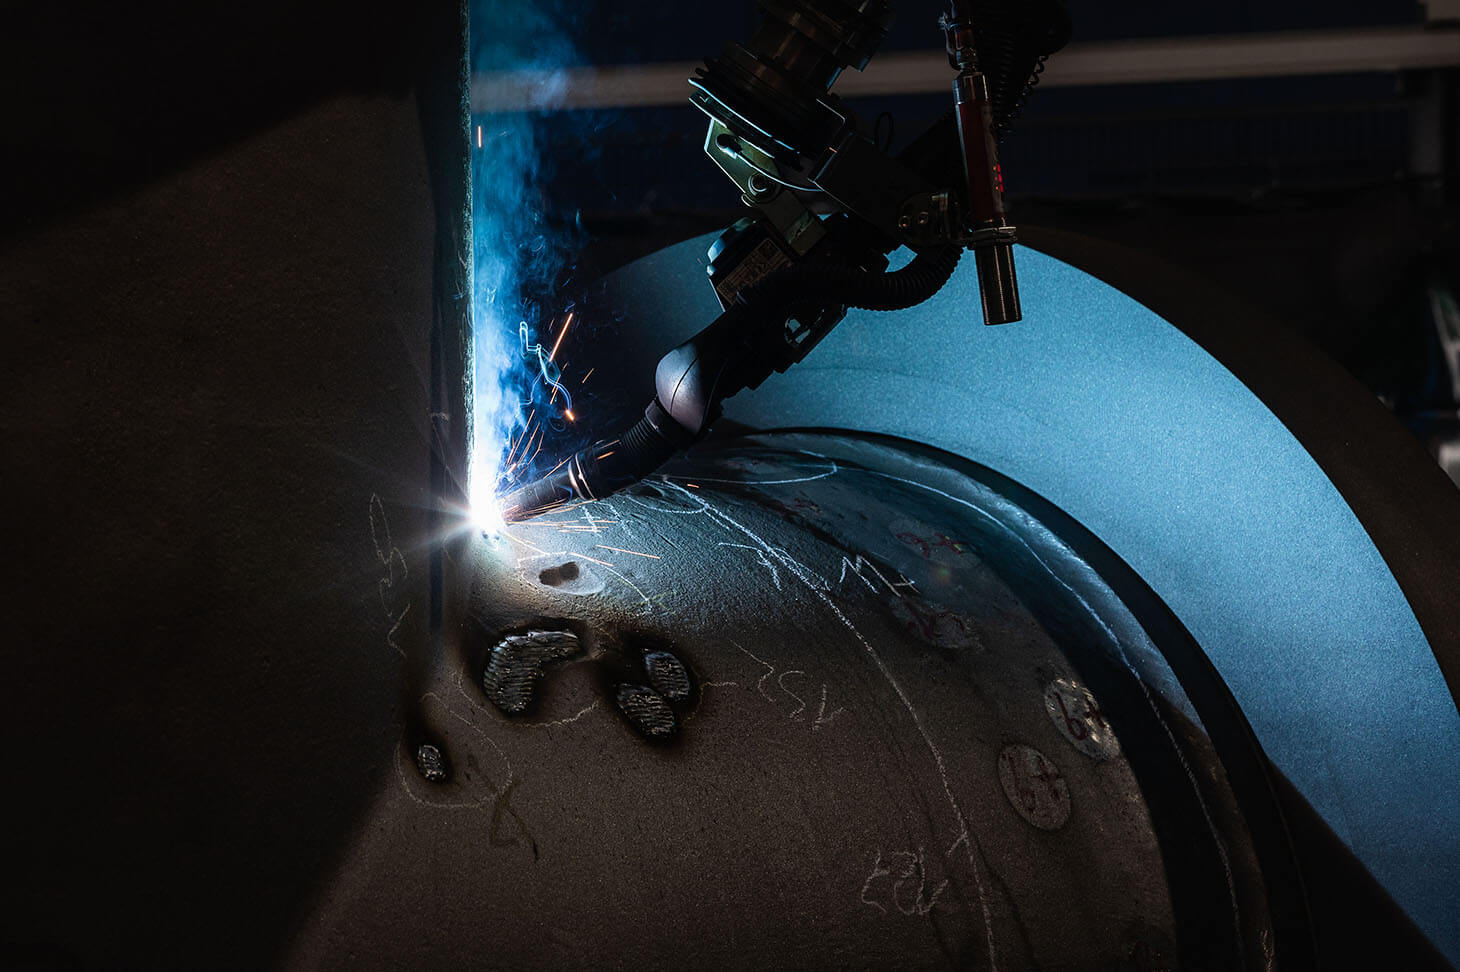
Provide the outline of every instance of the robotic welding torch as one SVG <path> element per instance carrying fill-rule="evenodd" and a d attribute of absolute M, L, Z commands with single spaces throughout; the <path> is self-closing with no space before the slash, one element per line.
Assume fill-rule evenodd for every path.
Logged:
<path fill-rule="evenodd" d="M 955 269 L 962 251 L 949 245 L 917 255 L 907 266 L 892 272 L 815 265 L 788 267 L 742 292 L 711 325 L 664 356 L 655 370 L 656 393 L 642 419 L 618 439 L 597 442 L 570 457 L 550 474 L 504 497 L 502 517 L 507 523 L 528 519 L 576 500 L 598 499 L 638 481 L 698 439 L 719 416 L 722 402 L 741 390 L 756 387 L 775 371 L 783 371 L 801 359 L 841 317 L 848 305 L 873 310 L 895 310 L 916 305 L 941 288 Z"/>
<path fill-rule="evenodd" d="M 923 302 L 943 287 L 966 247 L 977 255 L 984 323 L 997 324 L 1020 319 L 1013 259 L 1014 229 L 1005 217 L 1002 175 L 995 147 L 1050 52 L 1062 46 L 1069 33 L 1063 0 L 956 0 L 941 22 L 955 78 L 953 112 L 895 159 L 829 90 L 844 68 L 864 68 L 885 35 L 892 17 L 888 0 L 759 0 L 766 19 L 748 47 L 732 43 L 693 77 L 691 101 L 711 118 L 704 151 L 736 185 L 752 214 L 725 231 L 711 249 L 710 279 L 724 311 L 710 326 L 660 359 L 653 398 L 640 421 L 619 438 L 599 442 L 565 460 L 547 476 L 503 497 L 505 521 L 525 520 L 571 501 L 601 498 L 643 478 L 706 433 L 725 399 L 800 361 L 844 317 L 849 307 L 892 311 Z M 910 248 L 915 258 L 897 271 L 886 272 L 889 251 Z"/>

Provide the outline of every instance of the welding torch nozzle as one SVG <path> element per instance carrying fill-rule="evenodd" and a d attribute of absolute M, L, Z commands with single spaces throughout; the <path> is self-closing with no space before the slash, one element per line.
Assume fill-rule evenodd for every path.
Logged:
<path fill-rule="evenodd" d="M 650 402 L 642 419 L 617 440 L 602 440 L 577 452 L 551 473 L 503 497 L 502 516 L 507 523 L 526 521 L 577 500 L 593 500 L 602 498 L 644 478 L 689 444 L 692 439 L 664 410 L 656 398 Z"/>

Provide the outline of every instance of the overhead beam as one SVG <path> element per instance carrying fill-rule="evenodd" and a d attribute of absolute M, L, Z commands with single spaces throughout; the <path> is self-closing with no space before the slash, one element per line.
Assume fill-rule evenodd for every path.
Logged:
<path fill-rule="evenodd" d="M 1040 84 L 1048 87 L 1159 83 L 1244 78 L 1404 71 L 1460 67 L 1460 29 L 1415 26 L 1147 39 L 1074 44 L 1050 58 Z M 524 71 L 476 75 L 471 86 L 472 112 L 625 108 L 684 104 L 690 91 L 686 81 L 701 64 L 686 61 L 547 71 Z M 833 89 L 843 97 L 946 93 L 952 74 L 940 51 L 887 52 L 874 58 L 865 72 L 846 72 Z"/>

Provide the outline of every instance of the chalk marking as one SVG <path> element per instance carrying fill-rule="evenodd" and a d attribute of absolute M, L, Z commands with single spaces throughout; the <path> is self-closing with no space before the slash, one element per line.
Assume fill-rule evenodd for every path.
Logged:
<path fill-rule="evenodd" d="M 724 542 L 720 542 L 718 546 L 731 547 L 750 550 L 756 553 L 760 564 L 769 569 L 774 586 L 779 592 L 782 588 L 779 573 L 777 567 L 767 559 L 764 553 L 760 548 L 749 545 Z"/>
<path fill-rule="evenodd" d="M 1227 849 L 1217 829 L 1209 808 L 1183 750 L 1177 743 L 1174 731 L 1164 718 L 1149 687 L 1130 659 L 1122 642 L 1083 596 L 1053 570 L 1025 540 L 992 514 L 971 502 L 923 483 L 868 469 L 861 469 L 866 474 L 926 490 L 973 511 L 1023 547 L 1050 578 L 1070 593 L 1107 635 L 1115 646 L 1120 660 L 1140 687 L 1148 705 L 1167 737 L 1180 763 L 1200 807 L 1224 868 L 1235 927 L 1240 937 L 1241 929 L 1241 914 L 1232 870 Z"/>
<path fill-rule="evenodd" d="M 819 730 L 831 724 L 836 717 L 845 710 L 839 706 L 828 715 L 826 711 L 827 697 L 827 687 L 824 682 L 821 687 L 821 698 L 818 712 L 812 727 L 814 731 Z"/>
<path fill-rule="evenodd" d="M 756 683 L 757 689 L 764 699 L 773 705 L 775 701 L 767 692 L 765 688 L 765 682 L 771 675 L 775 673 L 776 669 L 737 643 L 731 641 L 737 648 L 765 668 L 765 672 Z"/>
<path fill-rule="evenodd" d="M 387 644 L 395 650 L 402 658 L 406 658 L 406 651 L 397 641 L 397 635 L 402 624 L 412 605 L 408 602 L 405 607 L 398 616 L 394 619 L 394 623 L 387 634 Z"/>
<path fill-rule="evenodd" d="M 408 798 L 419 805 L 442 809 L 465 809 L 482 808 L 493 798 L 500 789 L 493 780 L 484 778 L 489 792 L 487 796 L 472 801 L 437 801 L 424 799 L 415 792 L 407 776 L 403 765 L 408 758 L 414 762 L 414 754 L 407 745 L 406 732 L 403 726 L 397 748 L 396 770 L 398 779 Z M 426 692 L 416 702 L 417 709 L 423 708 L 426 702 L 433 699 L 452 716 L 478 734 L 496 753 L 505 767 L 505 777 L 510 782 L 512 778 L 512 769 L 509 757 L 497 742 L 471 720 L 454 709 L 435 692 Z"/>
<path fill-rule="evenodd" d="M 789 670 L 780 674 L 777 679 L 777 684 L 780 689 L 796 701 L 799 705 L 788 715 L 789 719 L 798 720 L 806 707 L 805 701 L 797 694 L 785 686 L 785 680 L 788 676 L 797 675 L 806 675 L 805 671 Z"/>
<path fill-rule="evenodd" d="M 523 725 L 529 728 L 544 728 L 568 725 L 578 721 L 599 707 L 601 700 L 595 700 L 572 716 L 548 722 L 534 723 L 524 723 Z"/>
<path fill-rule="evenodd" d="M 991 972 L 997 972 L 997 955 L 992 928 L 992 917 L 986 892 L 973 851 L 972 837 L 960 806 L 953 794 L 945 760 L 941 751 L 933 741 L 919 713 L 880 655 L 826 592 L 827 584 L 783 550 L 773 547 L 748 528 L 701 499 L 705 512 L 713 519 L 744 534 L 782 564 L 820 598 L 826 606 L 860 643 L 904 706 L 933 758 L 947 800 L 956 822 L 959 836 L 968 838 L 966 856 L 979 898 L 985 931 Z M 664 481 L 665 485 L 695 499 L 699 499 L 675 484 Z M 819 586 L 813 579 L 821 581 Z"/>
<path fill-rule="evenodd" d="M 821 471 L 815 475 L 797 478 L 773 480 L 724 479 L 700 477 L 693 477 L 696 483 L 710 483 L 755 486 L 796 484 L 810 482 L 824 479 L 836 474 L 840 470 L 835 461 L 826 457 L 818 456 L 829 463 L 829 468 Z M 672 479 L 682 480 L 688 483 L 689 477 L 663 476 L 659 478 L 665 481 Z"/>

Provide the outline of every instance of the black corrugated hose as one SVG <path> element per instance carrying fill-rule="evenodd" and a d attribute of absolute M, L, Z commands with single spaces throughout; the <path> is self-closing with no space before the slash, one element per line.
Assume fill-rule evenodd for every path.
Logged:
<path fill-rule="evenodd" d="M 825 305 L 836 304 L 877 311 L 900 310 L 921 303 L 939 290 L 951 276 L 963 252 L 959 246 L 950 245 L 920 252 L 905 267 L 889 272 L 871 272 L 856 268 L 812 264 L 788 267 L 753 285 L 739 298 L 749 309 L 769 314 L 799 304 Z"/>

